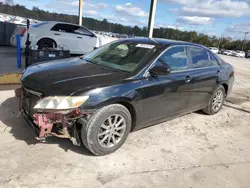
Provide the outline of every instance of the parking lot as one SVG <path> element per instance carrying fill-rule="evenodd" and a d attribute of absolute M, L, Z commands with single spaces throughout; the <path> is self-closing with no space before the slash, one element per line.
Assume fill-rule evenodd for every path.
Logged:
<path fill-rule="evenodd" d="M 222 187 L 235 188 L 247 188 L 250 184 L 249 176 L 250 172 L 250 60 L 225 56 L 221 57 L 233 65 L 236 71 L 236 78 L 233 90 L 221 112 L 214 116 L 208 116 L 201 112 L 196 112 L 173 120 L 131 133 L 122 148 L 110 155 L 98 157 L 92 155 L 83 147 L 75 147 L 68 139 L 51 138 L 48 143 L 39 143 L 35 140 L 33 131 L 21 116 L 17 117 L 19 113 L 18 108 L 18 101 L 14 96 L 14 90 L 19 85 L 0 86 L 0 187 L 72 187 L 76 188 L 93 187 L 137 187 L 200 188 Z"/>

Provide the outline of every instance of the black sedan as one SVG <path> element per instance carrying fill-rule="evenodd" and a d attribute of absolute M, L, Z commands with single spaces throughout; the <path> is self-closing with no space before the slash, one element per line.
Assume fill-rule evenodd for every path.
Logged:
<path fill-rule="evenodd" d="M 191 43 L 159 39 L 136 38 L 116 41 L 97 49 L 82 57 L 53 61 L 41 64 L 36 64 L 26 69 L 21 79 L 22 85 L 21 107 L 23 114 L 30 124 L 36 129 L 38 134 L 37 139 L 44 141 L 50 136 L 56 136 L 62 138 L 70 138 L 75 145 L 84 144 L 94 155 L 104 155 L 113 152 L 122 146 L 131 131 L 139 129 L 165 121 L 194 111 L 201 110 L 210 115 L 218 113 L 221 109 L 225 99 L 231 91 L 234 79 L 234 70 L 232 66 L 226 63 L 219 57 L 204 46 Z"/>

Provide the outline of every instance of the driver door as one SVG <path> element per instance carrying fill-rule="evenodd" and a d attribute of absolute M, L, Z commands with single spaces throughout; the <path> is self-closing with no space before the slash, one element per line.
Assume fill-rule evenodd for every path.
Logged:
<path fill-rule="evenodd" d="M 138 117 L 141 123 L 140 127 L 143 127 L 159 122 L 164 119 L 170 118 L 179 114 L 185 113 L 188 109 L 190 97 L 190 94 L 192 89 L 191 78 L 189 74 L 189 63 L 186 48 L 185 46 L 175 46 L 170 48 L 156 61 L 152 67 L 156 65 L 167 66 L 171 68 L 171 73 L 164 75 L 149 75 L 146 80 L 145 78 L 142 82 L 143 87 L 140 90 L 142 100 L 141 101 L 141 117 Z"/>

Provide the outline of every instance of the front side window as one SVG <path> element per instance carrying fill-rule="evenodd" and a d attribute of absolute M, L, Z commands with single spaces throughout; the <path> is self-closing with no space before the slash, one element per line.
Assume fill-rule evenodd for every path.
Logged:
<path fill-rule="evenodd" d="M 174 71 L 184 70 L 188 69 L 188 63 L 186 49 L 184 46 L 178 46 L 176 47 L 172 47 L 165 52 L 158 60 L 159 61 L 163 63 L 165 63 Z"/>
<path fill-rule="evenodd" d="M 140 63 L 142 59 L 146 56 L 153 50 L 154 46 L 155 45 L 141 44 L 136 43 L 132 42 L 128 43 L 113 42 L 106 45 L 90 53 L 84 57 L 84 60 L 96 64 L 114 69 L 115 69 L 128 72 L 133 72 L 137 67 Z"/>
<path fill-rule="evenodd" d="M 192 59 L 192 68 L 197 68 L 208 67 L 213 65 L 211 61 L 209 59 L 208 52 L 206 50 L 196 47 L 189 47 L 191 59 Z"/>

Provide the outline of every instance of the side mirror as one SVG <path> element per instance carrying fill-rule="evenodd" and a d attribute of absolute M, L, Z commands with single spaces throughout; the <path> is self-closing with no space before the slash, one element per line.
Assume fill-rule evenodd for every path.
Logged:
<path fill-rule="evenodd" d="M 150 75 L 154 76 L 163 75 L 168 75 L 171 71 L 170 67 L 166 66 L 155 66 L 149 70 Z"/>

